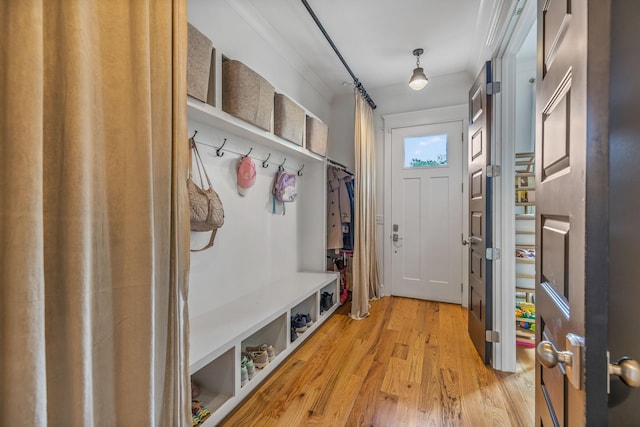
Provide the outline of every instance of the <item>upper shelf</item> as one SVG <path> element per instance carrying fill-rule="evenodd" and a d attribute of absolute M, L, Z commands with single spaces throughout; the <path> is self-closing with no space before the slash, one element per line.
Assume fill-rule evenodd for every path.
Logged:
<path fill-rule="evenodd" d="M 288 154 L 296 156 L 300 158 L 307 158 L 322 161 L 324 158 L 300 146 L 285 140 L 268 131 L 261 129 L 233 116 L 210 105 L 188 96 L 187 105 L 188 118 L 211 126 L 252 142 L 260 144 L 268 148 L 276 149 Z"/>

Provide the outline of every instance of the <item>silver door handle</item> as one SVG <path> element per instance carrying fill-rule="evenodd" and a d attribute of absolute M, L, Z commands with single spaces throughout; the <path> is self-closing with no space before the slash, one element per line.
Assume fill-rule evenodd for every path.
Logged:
<path fill-rule="evenodd" d="M 578 390 L 584 389 L 584 362 L 583 358 L 584 348 L 584 338 L 572 333 L 568 333 L 565 338 L 566 347 L 569 351 L 559 351 L 551 341 L 542 341 L 537 345 L 536 350 L 537 358 L 542 365 L 548 368 L 554 368 L 559 362 L 564 365 L 569 382 Z"/>
<path fill-rule="evenodd" d="M 479 238 L 474 236 L 470 236 L 467 240 L 462 240 L 462 245 L 472 245 L 478 243 L 482 241 L 483 240 Z"/>
<path fill-rule="evenodd" d="M 537 356 L 541 364 L 548 368 L 554 368 L 559 362 L 567 366 L 571 366 L 573 355 L 570 351 L 560 351 L 549 341 L 541 341 L 537 346 L 536 350 Z"/>
<path fill-rule="evenodd" d="M 630 358 L 624 357 L 616 363 L 608 363 L 608 372 L 609 376 L 614 375 L 618 376 L 624 384 L 632 388 L 640 388 L 640 364 L 635 360 Z"/>

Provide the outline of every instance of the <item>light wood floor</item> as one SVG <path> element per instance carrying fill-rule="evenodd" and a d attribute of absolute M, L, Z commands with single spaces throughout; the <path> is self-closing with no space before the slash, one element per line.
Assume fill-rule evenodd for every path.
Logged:
<path fill-rule="evenodd" d="M 357 322 L 347 316 L 348 304 L 331 317 L 220 425 L 227 426 L 377 426 L 530 426 L 534 424 L 534 397 L 533 350 L 518 346 L 518 371 L 513 374 L 495 372 L 481 362 L 466 332 L 466 309 L 456 305 L 393 297 L 386 297 L 372 303 L 369 318 Z"/>

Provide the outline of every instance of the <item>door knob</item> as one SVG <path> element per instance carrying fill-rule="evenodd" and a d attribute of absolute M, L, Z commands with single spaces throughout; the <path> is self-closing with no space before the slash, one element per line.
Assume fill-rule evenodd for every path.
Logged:
<path fill-rule="evenodd" d="M 569 382 L 577 389 L 580 390 L 584 388 L 584 361 L 583 356 L 584 338 L 572 333 L 566 334 L 565 341 L 567 351 L 559 351 L 551 341 L 542 341 L 537 345 L 536 350 L 537 358 L 542 365 L 548 368 L 554 368 L 559 362 L 564 365 Z"/>
<path fill-rule="evenodd" d="M 549 341 L 541 341 L 537 346 L 536 350 L 537 356 L 541 364 L 548 368 L 554 368 L 559 362 L 567 366 L 571 366 L 573 355 L 570 351 L 560 351 Z"/>
<path fill-rule="evenodd" d="M 625 357 L 616 363 L 608 363 L 608 370 L 609 376 L 614 375 L 618 376 L 626 386 L 634 388 L 640 388 L 640 364 L 636 360 Z"/>
<path fill-rule="evenodd" d="M 462 245 L 472 245 L 482 241 L 482 239 L 474 236 L 470 236 L 467 240 L 462 239 Z"/>

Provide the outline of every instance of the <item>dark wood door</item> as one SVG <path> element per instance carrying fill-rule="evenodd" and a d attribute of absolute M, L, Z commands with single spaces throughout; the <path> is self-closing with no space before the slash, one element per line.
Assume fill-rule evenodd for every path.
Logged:
<path fill-rule="evenodd" d="M 640 36 L 640 2 L 616 1 L 611 4 L 611 61 L 609 159 L 610 240 L 608 342 L 612 362 L 627 356 L 640 362 L 640 319 L 637 314 L 640 291 L 637 281 L 640 276 L 640 263 L 638 259 L 638 243 L 640 239 L 640 229 L 638 215 L 640 211 L 640 101 L 640 56 L 638 52 L 637 42 Z M 608 426 L 640 426 L 640 390 L 631 389 L 615 376 L 610 383 Z"/>
<path fill-rule="evenodd" d="M 487 62 L 479 74 L 469 92 L 469 172 L 469 238 L 467 242 L 469 246 L 469 289 L 468 312 L 468 330 L 475 347 L 486 364 L 491 360 L 491 343 L 486 340 L 486 332 L 492 328 L 492 261 L 486 258 L 486 249 L 491 247 L 491 177 L 487 177 L 487 169 L 491 161 L 490 147 L 491 135 L 490 129 L 492 120 L 492 96 L 487 94 L 487 85 L 492 82 L 491 71 L 491 62 Z"/>
<path fill-rule="evenodd" d="M 536 368 L 536 425 L 555 426 L 607 425 L 607 361 L 608 185 L 608 126 L 609 0 L 538 0 L 538 50 L 536 112 L 536 286 L 537 341 L 546 340 L 544 349 L 539 344 Z M 552 354 L 549 343 L 559 351 L 572 353 L 571 359 L 555 364 L 543 358 Z"/>

